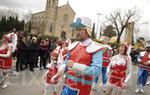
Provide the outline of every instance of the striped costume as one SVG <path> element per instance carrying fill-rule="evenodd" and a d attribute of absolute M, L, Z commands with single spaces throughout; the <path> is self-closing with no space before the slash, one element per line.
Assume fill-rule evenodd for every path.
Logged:
<path fill-rule="evenodd" d="M 69 60 L 72 60 L 74 63 L 72 68 L 68 68 L 66 74 L 65 84 L 62 91 L 61 95 L 90 95 L 91 88 L 93 81 L 93 77 L 101 70 L 102 60 L 102 47 L 95 44 L 91 39 L 88 39 L 83 42 L 76 42 L 70 45 L 68 49 L 69 51 L 68 56 L 69 54 Z"/>
<path fill-rule="evenodd" d="M 138 60 L 139 61 L 139 65 L 138 76 L 137 84 L 140 85 L 142 85 L 142 87 L 145 86 L 148 76 L 148 74 L 150 71 L 150 54 L 148 54 L 145 50 L 144 52 L 140 52 L 140 56 Z"/>

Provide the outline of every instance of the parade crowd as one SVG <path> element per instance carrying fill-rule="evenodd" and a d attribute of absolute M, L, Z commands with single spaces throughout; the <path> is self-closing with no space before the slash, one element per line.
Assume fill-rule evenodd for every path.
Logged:
<path fill-rule="evenodd" d="M 114 95 L 111 93 L 115 91 L 115 95 L 123 95 L 122 94 L 122 90 L 127 88 L 128 82 L 131 78 L 132 74 L 132 69 L 133 61 L 138 66 L 137 89 L 135 89 L 135 93 L 144 93 L 144 89 L 145 85 L 150 83 L 148 79 L 150 74 L 150 42 L 145 42 L 146 44 L 139 50 L 137 55 L 133 52 L 131 44 L 126 42 L 121 42 L 115 54 L 112 46 L 108 45 L 110 38 L 106 36 L 101 36 L 101 43 L 92 40 L 91 36 L 92 28 L 92 22 L 90 18 L 86 17 L 78 17 L 75 22 L 71 24 L 71 27 L 75 28 L 77 36 L 77 41 L 73 42 L 72 43 L 70 39 L 66 40 L 59 39 L 55 42 L 47 38 L 45 39 L 41 39 L 35 36 L 30 36 L 23 33 L 17 33 L 15 29 L 11 33 L 3 35 L 2 39 L 2 43 L 0 47 L 0 71 L 2 78 L 1 83 L 3 88 L 9 87 L 9 73 L 12 69 L 12 61 L 14 56 L 16 59 L 16 71 L 18 72 L 22 71 L 26 69 L 34 72 L 35 67 L 40 69 L 38 70 L 46 69 L 47 71 L 44 76 L 45 86 L 43 89 L 42 95 L 51 95 L 47 93 L 50 89 L 52 93 L 53 91 L 53 95 L 58 95 L 57 86 L 61 77 L 65 75 L 65 80 L 61 95 L 90 95 L 91 90 L 98 90 L 98 82 L 100 77 L 102 77 L 103 89 L 104 95 Z"/>

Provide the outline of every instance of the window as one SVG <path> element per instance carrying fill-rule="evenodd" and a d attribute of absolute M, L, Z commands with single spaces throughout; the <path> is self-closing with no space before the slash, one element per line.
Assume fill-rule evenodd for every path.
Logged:
<path fill-rule="evenodd" d="M 66 14 L 63 16 L 63 20 L 66 21 L 68 20 L 68 14 Z"/>

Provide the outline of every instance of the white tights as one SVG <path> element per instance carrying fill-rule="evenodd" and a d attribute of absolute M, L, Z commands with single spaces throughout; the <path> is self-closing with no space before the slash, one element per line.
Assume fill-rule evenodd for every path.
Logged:
<path fill-rule="evenodd" d="M 56 93 L 57 92 L 56 88 L 57 84 L 51 84 L 45 83 L 45 87 L 43 91 L 43 95 L 46 95 L 49 88 L 51 88 L 52 93 Z"/>

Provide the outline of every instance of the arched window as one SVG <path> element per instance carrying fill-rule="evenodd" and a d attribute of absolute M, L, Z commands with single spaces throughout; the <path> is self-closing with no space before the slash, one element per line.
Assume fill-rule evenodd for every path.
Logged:
<path fill-rule="evenodd" d="M 53 32 L 53 24 L 50 24 L 49 26 L 50 32 Z"/>

